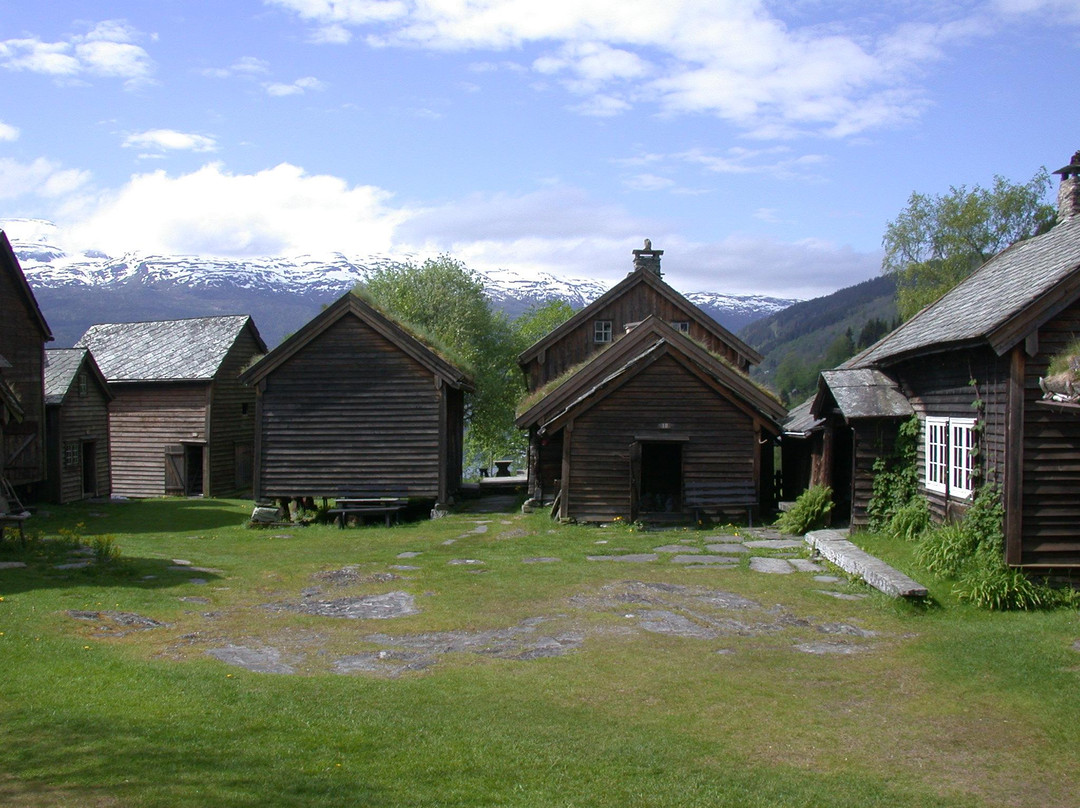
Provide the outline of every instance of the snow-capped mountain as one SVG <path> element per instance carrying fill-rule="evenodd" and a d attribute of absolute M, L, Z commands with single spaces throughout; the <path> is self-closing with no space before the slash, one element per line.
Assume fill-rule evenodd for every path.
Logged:
<path fill-rule="evenodd" d="M 1 222 L 60 346 L 70 345 L 94 322 L 146 320 L 231 313 L 250 313 L 270 346 L 300 327 L 325 305 L 364 280 L 370 272 L 395 260 L 387 255 L 352 259 L 336 252 L 318 256 L 243 259 L 128 253 L 114 257 L 93 249 L 70 254 L 56 244 L 56 226 L 43 220 L 13 219 Z M 595 280 L 536 274 L 527 276 L 509 269 L 479 273 L 492 304 L 514 317 L 532 304 L 558 298 L 579 309 L 601 295 L 611 284 Z M 797 301 L 758 296 L 734 296 L 711 292 L 695 292 L 685 295 L 734 332 Z"/>

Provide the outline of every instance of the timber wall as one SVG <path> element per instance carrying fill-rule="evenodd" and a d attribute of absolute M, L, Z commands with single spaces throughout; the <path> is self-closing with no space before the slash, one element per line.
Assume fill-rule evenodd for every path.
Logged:
<path fill-rule="evenodd" d="M 612 324 L 612 336 L 614 341 L 625 335 L 625 326 L 629 323 L 639 322 L 651 315 L 668 322 L 689 321 L 689 336 L 703 345 L 709 350 L 722 356 L 738 368 L 745 371 L 748 367 L 746 360 L 741 358 L 726 344 L 718 340 L 695 320 L 701 314 L 678 307 L 645 283 L 640 283 L 595 313 L 575 329 L 569 332 L 542 353 L 543 361 L 535 357 L 526 367 L 527 381 L 530 391 L 535 390 L 611 344 L 594 342 L 594 323 L 598 320 L 610 320 Z"/>
<path fill-rule="evenodd" d="M 112 384 L 114 397 L 110 407 L 110 441 L 113 495 L 132 497 L 165 496 L 165 451 L 167 446 L 182 443 L 204 443 L 206 438 L 207 404 L 210 390 L 206 383 L 148 384 Z"/>
<path fill-rule="evenodd" d="M 61 405 L 48 406 L 48 440 L 49 472 L 47 490 L 49 500 L 61 503 L 76 501 L 90 495 L 108 497 L 111 493 L 111 476 L 110 467 L 108 398 L 94 379 L 89 379 L 85 396 L 79 396 L 77 379 Z M 89 492 L 83 490 L 83 473 L 81 454 L 87 441 L 94 442 L 95 491 Z M 70 442 L 80 443 L 80 463 L 72 466 L 64 466 L 64 445 Z"/>
<path fill-rule="evenodd" d="M 438 498 L 440 477 L 440 407 L 444 406 L 443 390 L 436 389 L 433 374 L 353 315 L 345 315 L 267 375 L 260 385 L 256 497 L 410 496 L 420 498 Z"/>
<path fill-rule="evenodd" d="M 250 489 L 252 484 L 256 394 L 254 389 L 240 382 L 239 375 L 261 351 L 250 328 L 245 326 L 225 357 L 215 377 L 211 393 L 209 431 L 207 437 L 209 456 L 207 464 L 209 479 L 204 486 L 209 496 L 223 496 Z"/>
<path fill-rule="evenodd" d="M 689 437 L 682 448 L 683 484 L 716 484 L 729 483 L 757 485 L 757 438 L 754 420 L 670 357 L 661 358 L 574 420 L 570 435 L 565 437 L 570 465 L 568 486 L 564 482 L 565 514 L 580 521 L 607 521 L 630 513 L 630 447 L 641 433 L 655 433 L 659 423 L 669 424 L 671 434 Z"/>
<path fill-rule="evenodd" d="M 0 371 L 2 377 L 17 395 L 26 418 L 20 423 L 12 421 L 3 427 L 3 444 L 0 448 L 0 470 L 14 486 L 38 482 L 45 478 L 44 389 L 44 341 L 35 315 L 28 307 L 20 286 L 12 273 L 21 271 L 16 267 L 9 272 L 0 267 L 0 354 L 13 366 Z M 15 460 L 5 466 L 4 459 L 17 453 Z"/>

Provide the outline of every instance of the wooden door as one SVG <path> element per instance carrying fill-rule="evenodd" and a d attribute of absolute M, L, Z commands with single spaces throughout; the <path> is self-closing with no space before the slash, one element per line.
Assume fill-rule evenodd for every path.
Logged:
<path fill-rule="evenodd" d="M 165 466 L 165 486 L 164 493 L 168 496 L 184 496 L 186 489 L 185 464 L 185 449 L 183 445 L 175 444 L 166 447 L 164 456 Z"/>

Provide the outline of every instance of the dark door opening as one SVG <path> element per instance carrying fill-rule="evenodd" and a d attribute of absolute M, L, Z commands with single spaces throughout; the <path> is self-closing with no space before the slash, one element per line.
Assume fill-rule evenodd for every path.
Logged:
<path fill-rule="evenodd" d="M 638 509 L 643 513 L 676 513 L 682 511 L 682 443 L 641 443 L 640 489 L 638 499 Z"/>
<path fill-rule="evenodd" d="M 92 441 L 84 441 L 81 446 L 82 462 L 81 479 L 83 497 L 94 497 L 98 495 L 96 465 L 96 444 Z"/>
<path fill-rule="evenodd" d="M 845 424 L 839 424 L 834 431 L 832 462 L 832 484 L 834 500 L 834 506 L 831 516 L 832 524 L 840 525 L 850 521 L 852 508 L 854 461 L 854 434 L 852 429 Z"/>
<path fill-rule="evenodd" d="M 185 495 L 190 496 L 203 496 L 203 445 L 186 444 L 185 449 Z"/>

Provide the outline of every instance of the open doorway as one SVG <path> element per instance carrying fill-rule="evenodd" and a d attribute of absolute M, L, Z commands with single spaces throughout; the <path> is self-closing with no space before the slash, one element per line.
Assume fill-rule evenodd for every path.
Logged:
<path fill-rule="evenodd" d="M 96 441 L 83 441 L 81 447 L 81 479 L 82 493 L 84 497 L 98 497 L 97 480 L 96 451 Z"/>
<path fill-rule="evenodd" d="M 204 446 L 199 444 L 185 444 L 185 473 L 186 477 L 185 492 L 187 496 L 203 496 L 203 462 Z"/>
<path fill-rule="evenodd" d="M 680 513 L 682 509 L 683 478 L 682 471 L 682 443 L 669 442 L 642 442 L 641 447 L 640 487 L 638 495 L 638 508 L 641 513 L 652 514 Z"/>

